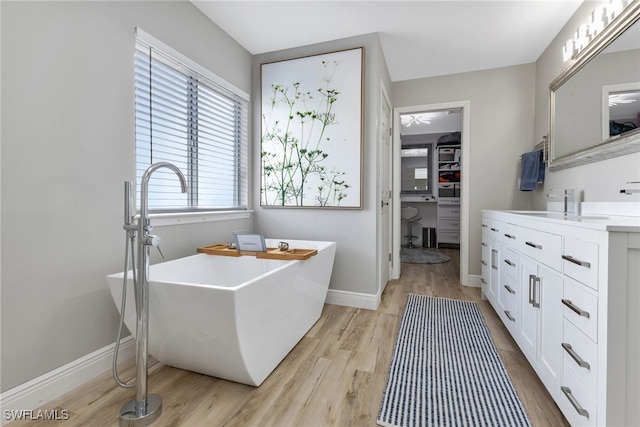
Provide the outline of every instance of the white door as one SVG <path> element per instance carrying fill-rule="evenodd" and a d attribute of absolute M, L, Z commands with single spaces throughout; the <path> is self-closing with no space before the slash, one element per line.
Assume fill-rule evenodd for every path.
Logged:
<path fill-rule="evenodd" d="M 379 261 L 379 288 L 382 292 L 386 286 L 390 276 L 391 258 L 391 232 L 392 224 L 390 211 L 391 189 L 391 169 L 392 155 L 391 132 L 391 108 L 383 86 L 381 86 L 380 95 L 379 130 L 379 150 L 378 148 L 380 178 L 379 197 L 380 202 L 379 243 L 378 257 Z"/>

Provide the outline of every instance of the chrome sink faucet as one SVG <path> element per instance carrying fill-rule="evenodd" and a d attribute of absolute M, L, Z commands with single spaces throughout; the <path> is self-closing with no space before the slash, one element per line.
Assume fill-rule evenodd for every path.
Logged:
<path fill-rule="evenodd" d="M 563 214 L 567 216 L 568 212 L 569 202 L 573 202 L 575 204 L 576 200 L 575 197 L 575 189 L 564 189 L 562 194 L 547 194 L 547 197 L 552 198 L 563 198 Z M 575 206 L 574 209 L 575 212 Z"/>
<path fill-rule="evenodd" d="M 640 189 L 621 189 L 620 192 L 622 194 L 630 195 L 636 193 L 640 193 Z M 640 184 L 640 182 L 638 181 L 628 181 L 627 184 Z"/>

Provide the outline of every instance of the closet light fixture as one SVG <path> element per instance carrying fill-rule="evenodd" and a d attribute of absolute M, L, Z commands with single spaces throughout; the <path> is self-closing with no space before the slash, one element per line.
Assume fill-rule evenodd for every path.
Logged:
<path fill-rule="evenodd" d="M 628 98 L 627 99 L 626 94 L 610 94 L 608 100 L 609 104 L 609 108 L 620 104 L 628 104 L 636 102 L 637 100 L 632 98 Z"/>
<path fill-rule="evenodd" d="M 404 115 L 401 116 L 401 124 L 405 127 L 409 127 L 413 125 L 424 124 L 430 124 L 431 122 L 430 115 L 427 113 L 418 114 Z"/>

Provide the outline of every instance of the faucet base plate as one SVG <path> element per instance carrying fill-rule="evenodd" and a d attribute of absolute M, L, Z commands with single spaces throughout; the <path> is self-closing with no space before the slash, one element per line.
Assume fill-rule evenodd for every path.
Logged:
<path fill-rule="evenodd" d="M 136 410 L 137 404 L 135 398 L 129 401 L 120 409 L 120 418 L 119 427 L 138 427 L 147 426 L 151 424 L 159 418 L 162 412 L 162 398 L 156 394 L 149 394 L 147 397 L 146 414 L 138 414 Z"/>

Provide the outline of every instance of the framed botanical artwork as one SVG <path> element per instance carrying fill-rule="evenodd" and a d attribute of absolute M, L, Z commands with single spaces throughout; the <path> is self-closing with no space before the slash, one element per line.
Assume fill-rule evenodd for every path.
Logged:
<path fill-rule="evenodd" d="M 362 153 L 363 47 L 347 50 L 263 64 L 261 68 L 261 206 L 274 207 L 362 208 Z"/>

